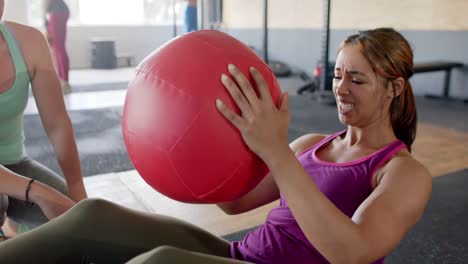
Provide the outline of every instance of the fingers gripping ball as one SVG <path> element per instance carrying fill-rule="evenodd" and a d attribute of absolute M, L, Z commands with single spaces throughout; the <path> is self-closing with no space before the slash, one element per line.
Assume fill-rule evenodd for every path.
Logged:
<path fill-rule="evenodd" d="M 250 66 L 257 68 L 263 75 L 270 88 L 273 99 L 278 103 L 281 92 L 273 74 L 264 62 L 248 47 L 233 37 L 218 31 L 205 30 L 186 34 L 167 43 L 144 59 L 137 68 L 134 77 L 130 82 L 125 102 L 123 117 L 123 135 L 129 156 L 137 170 L 147 183 L 157 191 L 173 199 L 184 202 L 201 203 L 216 203 L 228 201 L 241 197 L 257 185 L 269 171 L 263 161 L 250 151 L 236 128 L 229 123 L 216 108 L 214 99 L 219 98 L 239 114 L 239 110 L 221 82 L 222 73 L 229 75 L 227 68 L 229 63 L 235 64 L 250 80 L 254 84 L 248 70 Z"/>

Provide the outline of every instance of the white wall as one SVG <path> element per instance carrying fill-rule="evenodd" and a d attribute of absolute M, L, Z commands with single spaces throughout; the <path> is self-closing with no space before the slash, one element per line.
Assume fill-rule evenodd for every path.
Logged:
<path fill-rule="evenodd" d="M 172 26 L 79 26 L 74 26 L 72 25 L 68 27 L 67 44 L 72 68 L 89 68 L 91 65 L 91 40 L 96 38 L 105 39 L 111 39 L 115 40 L 117 53 L 129 53 L 134 56 L 137 63 L 161 45 L 173 37 L 173 31 Z M 5 20 L 13 21 L 19 23 L 28 24 L 27 4 L 26 0 L 6 0 Z M 179 28 L 177 32 L 182 32 L 183 28 Z"/>
<path fill-rule="evenodd" d="M 354 29 L 366 26 L 365 22 L 372 21 L 374 27 L 379 24 L 398 26 L 398 29 L 423 30 L 444 30 L 453 31 L 468 30 L 468 17 L 465 13 L 468 7 L 468 0 L 451 0 L 449 5 L 443 0 L 414 0 L 397 2 L 385 0 L 359 0 L 357 5 L 354 1 L 342 0 L 336 0 L 332 6 L 332 29 Z M 106 38 L 115 39 L 117 52 L 132 53 L 138 62 L 162 44 L 172 38 L 172 26 L 69 26 L 67 45 L 69 52 L 72 68 L 88 68 L 91 64 L 91 46 L 90 41 L 94 38 Z M 322 22 L 322 0 L 271 0 L 270 5 L 270 24 L 272 29 L 320 29 Z M 262 0 L 224 0 L 224 26 L 229 29 L 250 28 L 258 29 L 262 23 Z M 5 19 L 27 24 L 27 0 L 6 0 Z M 375 16 L 382 7 L 383 3 L 391 3 L 395 5 L 390 13 L 405 15 L 399 16 Z M 367 15 L 373 18 L 369 19 L 362 15 L 355 15 L 363 12 L 362 7 Z M 260 36 L 256 32 L 254 37 L 260 40 Z M 313 42 L 320 43 L 319 39 Z M 356 12 L 348 12 L 352 9 Z M 398 21 L 398 17 L 404 17 Z M 182 32 L 181 27 L 178 32 Z"/>
<path fill-rule="evenodd" d="M 20 23 L 26 24 L 28 23 L 27 12 L 27 7 L 26 0 L 5 0 L 5 2 L 4 19 L 14 21 Z"/>
<path fill-rule="evenodd" d="M 110 39 L 115 40 L 117 54 L 122 53 L 128 53 L 133 55 L 137 63 L 167 41 L 171 39 L 173 34 L 172 27 L 154 26 L 94 26 L 90 27 L 80 26 L 70 26 L 68 31 L 67 46 L 71 62 L 72 68 L 89 68 L 91 65 L 91 48 L 92 50 L 91 40 L 96 38 L 103 39 Z"/>
<path fill-rule="evenodd" d="M 462 31 L 468 30 L 468 0 L 406 0 L 402 1 L 382 0 L 333 0 L 331 6 L 331 14 L 330 21 L 332 29 L 363 29 L 379 27 L 392 27 L 402 30 L 439 30 Z M 323 0 L 269 0 L 269 27 L 276 28 L 298 29 L 305 28 L 321 28 L 323 19 Z M 263 6 L 263 0 L 224 0 L 223 7 L 224 24 L 229 28 L 258 28 L 262 26 Z"/>

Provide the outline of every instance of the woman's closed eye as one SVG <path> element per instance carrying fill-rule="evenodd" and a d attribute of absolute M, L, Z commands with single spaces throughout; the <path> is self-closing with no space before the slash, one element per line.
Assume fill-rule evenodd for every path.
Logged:
<path fill-rule="evenodd" d="M 363 84 L 365 82 L 358 80 L 352 80 L 353 83 L 359 85 Z"/>
<path fill-rule="evenodd" d="M 360 85 L 364 83 L 363 81 L 355 79 L 352 79 L 351 82 L 357 85 Z M 334 75 L 333 78 L 333 79 L 337 80 L 341 80 L 342 78 L 342 77 L 338 75 Z"/>

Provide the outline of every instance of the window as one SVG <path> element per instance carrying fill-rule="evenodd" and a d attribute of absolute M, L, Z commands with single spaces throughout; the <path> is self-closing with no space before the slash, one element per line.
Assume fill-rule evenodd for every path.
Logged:
<path fill-rule="evenodd" d="M 80 16 L 80 23 L 87 25 L 110 25 L 114 24 L 123 25 L 142 24 L 144 23 L 143 8 L 143 1 L 127 0 L 81 0 L 79 4 Z"/>
<path fill-rule="evenodd" d="M 183 24 L 184 9 L 186 5 L 185 1 L 175 0 L 144 0 L 145 23 L 148 24 L 169 25 L 173 24 L 173 15 L 175 11 L 176 21 L 177 24 Z"/>
<path fill-rule="evenodd" d="M 70 9 L 70 16 L 69 25 L 141 25 L 145 24 L 164 25 L 172 25 L 174 11 L 176 18 L 176 23 L 180 25 L 183 24 L 183 16 L 186 3 L 182 0 L 65 0 Z M 43 6 L 43 1 L 39 0 L 28 0 L 28 17 L 31 25 L 39 25 L 43 24 L 44 13 Z"/>

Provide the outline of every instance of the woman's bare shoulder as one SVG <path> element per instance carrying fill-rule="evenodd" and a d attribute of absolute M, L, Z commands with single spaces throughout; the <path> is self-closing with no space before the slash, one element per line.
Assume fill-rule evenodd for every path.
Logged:
<path fill-rule="evenodd" d="M 396 155 L 385 165 L 384 171 L 387 175 L 389 171 L 393 175 L 398 175 L 396 177 L 406 177 L 411 174 L 411 177 L 407 177 L 416 181 L 432 181 L 432 176 L 427 168 L 419 161 L 412 156 L 408 151 L 402 151 Z"/>
<path fill-rule="evenodd" d="M 14 22 L 9 21 L 6 22 L 8 27 L 12 32 L 21 49 L 28 68 L 32 70 L 44 54 L 49 54 L 47 41 L 43 33 L 39 29 L 26 25 Z"/>
<path fill-rule="evenodd" d="M 15 38 L 19 43 L 23 51 L 27 50 L 31 50 L 41 52 L 43 48 L 48 48 L 47 42 L 44 34 L 37 28 L 22 24 L 14 22 L 9 21 L 5 23 L 12 32 Z"/>
<path fill-rule="evenodd" d="M 26 25 L 23 24 L 10 21 L 7 21 L 6 23 L 10 30 L 12 30 L 15 35 L 15 37 L 21 37 L 25 36 L 32 37 L 38 37 L 38 35 L 42 36 L 42 32 L 38 29 L 37 28 Z"/>

